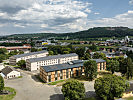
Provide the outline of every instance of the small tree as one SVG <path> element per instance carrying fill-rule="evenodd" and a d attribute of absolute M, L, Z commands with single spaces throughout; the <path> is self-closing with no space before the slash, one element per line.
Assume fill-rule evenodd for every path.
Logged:
<path fill-rule="evenodd" d="M 114 97 L 121 97 L 123 93 L 124 91 L 125 93 L 125 91 L 129 86 L 128 82 L 123 78 L 119 76 L 112 75 L 108 75 L 108 76 L 101 77 L 96 80 L 94 85 L 95 91 L 98 97 L 102 98 L 104 100 L 114 100 Z"/>
<path fill-rule="evenodd" d="M 49 51 L 49 55 L 54 55 L 54 52 L 53 51 Z"/>
<path fill-rule="evenodd" d="M 92 80 L 97 77 L 97 66 L 96 61 L 90 60 L 85 62 L 84 61 L 84 66 L 85 76 L 87 77 L 91 80 Z"/>
<path fill-rule="evenodd" d="M 110 60 L 107 65 L 107 69 L 112 72 L 112 75 L 115 71 L 119 71 L 119 62 L 116 60 Z"/>
<path fill-rule="evenodd" d="M 80 100 L 85 98 L 85 92 L 84 83 L 80 83 L 79 81 L 75 80 L 71 80 L 67 81 L 64 85 L 63 83 L 62 90 L 63 94 L 65 98 L 65 100 Z"/>
<path fill-rule="evenodd" d="M 21 60 L 17 62 L 17 65 L 21 67 L 21 68 L 25 68 L 26 67 L 26 63 L 25 60 Z"/>
<path fill-rule="evenodd" d="M 0 92 L 1 94 L 4 88 L 4 80 L 2 76 L 0 74 Z"/>

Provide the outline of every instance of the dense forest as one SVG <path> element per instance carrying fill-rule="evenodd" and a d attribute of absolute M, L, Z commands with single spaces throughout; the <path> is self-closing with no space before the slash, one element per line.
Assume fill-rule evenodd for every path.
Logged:
<path fill-rule="evenodd" d="M 61 34 L 55 33 L 41 33 L 25 34 L 17 34 L 6 36 L 0 38 L 3 39 L 18 39 L 20 40 L 29 39 L 33 38 L 31 39 L 45 39 L 55 37 L 53 38 L 60 39 L 66 39 L 66 37 L 69 37 L 69 39 L 73 39 L 86 40 L 89 38 L 96 38 L 111 37 L 124 37 L 128 35 L 129 36 L 133 36 L 133 29 L 131 29 L 127 27 L 94 27 L 96 28 L 91 28 L 87 30 L 78 32 L 70 33 L 61 33 L 63 34 L 59 33 Z"/>

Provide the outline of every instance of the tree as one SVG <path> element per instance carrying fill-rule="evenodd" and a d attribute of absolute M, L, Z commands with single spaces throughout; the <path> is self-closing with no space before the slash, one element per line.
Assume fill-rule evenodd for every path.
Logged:
<path fill-rule="evenodd" d="M 0 92 L 1 94 L 4 88 L 4 80 L 2 76 L 0 74 Z"/>
<path fill-rule="evenodd" d="M 116 60 L 109 60 L 108 64 L 107 65 L 107 70 L 111 71 L 112 73 L 112 75 L 115 71 L 119 71 L 119 62 Z"/>
<path fill-rule="evenodd" d="M 7 52 L 6 48 L 0 48 L 0 54 L 5 54 Z"/>
<path fill-rule="evenodd" d="M 67 81 L 64 85 L 63 83 L 62 89 L 61 89 L 65 98 L 65 100 L 80 100 L 85 98 L 85 90 L 84 83 L 82 83 L 76 80 L 71 80 Z"/>
<path fill-rule="evenodd" d="M 83 58 L 85 60 L 89 60 L 91 57 L 89 53 L 85 53 L 85 54 Z"/>
<path fill-rule="evenodd" d="M 129 58 L 126 58 L 120 62 L 120 71 L 123 75 L 124 77 L 124 74 L 127 78 L 128 79 L 132 78 L 133 76 L 133 64 L 132 59 L 128 57 Z"/>
<path fill-rule="evenodd" d="M 25 68 L 26 67 L 26 63 L 25 60 L 21 60 L 17 62 L 17 65 L 21 67 L 21 68 Z"/>
<path fill-rule="evenodd" d="M 31 52 L 37 52 L 38 50 L 39 49 L 33 48 L 31 48 Z"/>
<path fill-rule="evenodd" d="M 54 55 L 54 52 L 53 51 L 49 51 L 49 55 Z"/>
<path fill-rule="evenodd" d="M 113 75 L 106 75 L 108 76 L 101 77 L 96 80 L 94 86 L 95 91 L 98 97 L 99 97 L 104 100 L 114 100 L 114 97 L 121 97 L 123 93 L 124 91 L 125 93 L 125 91 L 129 86 L 128 82 L 122 77 Z"/>
<path fill-rule="evenodd" d="M 77 48 L 76 50 L 76 54 L 78 54 L 79 58 L 82 58 L 83 57 L 85 52 L 85 48 Z"/>
<path fill-rule="evenodd" d="M 104 53 L 100 53 L 96 52 L 95 54 L 94 52 L 93 59 L 97 59 L 102 58 L 102 59 L 106 57 Z"/>
<path fill-rule="evenodd" d="M 93 51 L 97 51 L 98 49 L 96 45 L 92 44 L 93 45 L 88 48 Z"/>
<path fill-rule="evenodd" d="M 19 54 L 24 54 L 24 51 L 19 51 Z"/>
<path fill-rule="evenodd" d="M 97 77 L 97 66 L 96 61 L 90 60 L 85 62 L 84 61 L 84 66 L 85 76 L 87 77 L 91 80 L 92 80 Z"/>
<path fill-rule="evenodd" d="M 69 51 L 63 51 L 63 54 L 69 54 Z"/>
<path fill-rule="evenodd" d="M 127 58 L 126 60 L 127 64 L 127 70 L 126 74 L 127 78 L 128 79 L 133 77 L 133 63 L 131 58 Z"/>

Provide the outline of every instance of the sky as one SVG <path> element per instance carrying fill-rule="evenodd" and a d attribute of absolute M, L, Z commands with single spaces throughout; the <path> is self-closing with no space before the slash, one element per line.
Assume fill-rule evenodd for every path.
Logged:
<path fill-rule="evenodd" d="M 110 26 L 111 27 L 122 26 L 126 27 L 133 28 L 133 0 L 0 0 L 0 35 L 20 34 L 25 33 L 60 33 L 75 32 L 79 31 L 86 30 L 93 27 L 106 27 Z"/>

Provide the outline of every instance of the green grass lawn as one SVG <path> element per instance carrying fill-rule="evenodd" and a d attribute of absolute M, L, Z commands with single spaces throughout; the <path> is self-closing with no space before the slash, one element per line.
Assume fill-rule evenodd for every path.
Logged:
<path fill-rule="evenodd" d="M 125 100 L 133 100 L 133 97 L 127 97 L 129 98 L 125 98 Z"/>
<path fill-rule="evenodd" d="M 60 80 L 58 81 L 53 82 L 47 84 L 49 85 L 58 85 L 56 84 L 61 83 L 65 81 L 66 80 Z"/>
<path fill-rule="evenodd" d="M 16 93 L 15 89 L 9 87 L 5 87 L 4 91 L 5 90 L 7 90 L 13 93 L 10 95 L 0 95 L 0 100 L 12 100 L 16 94 Z"/>

